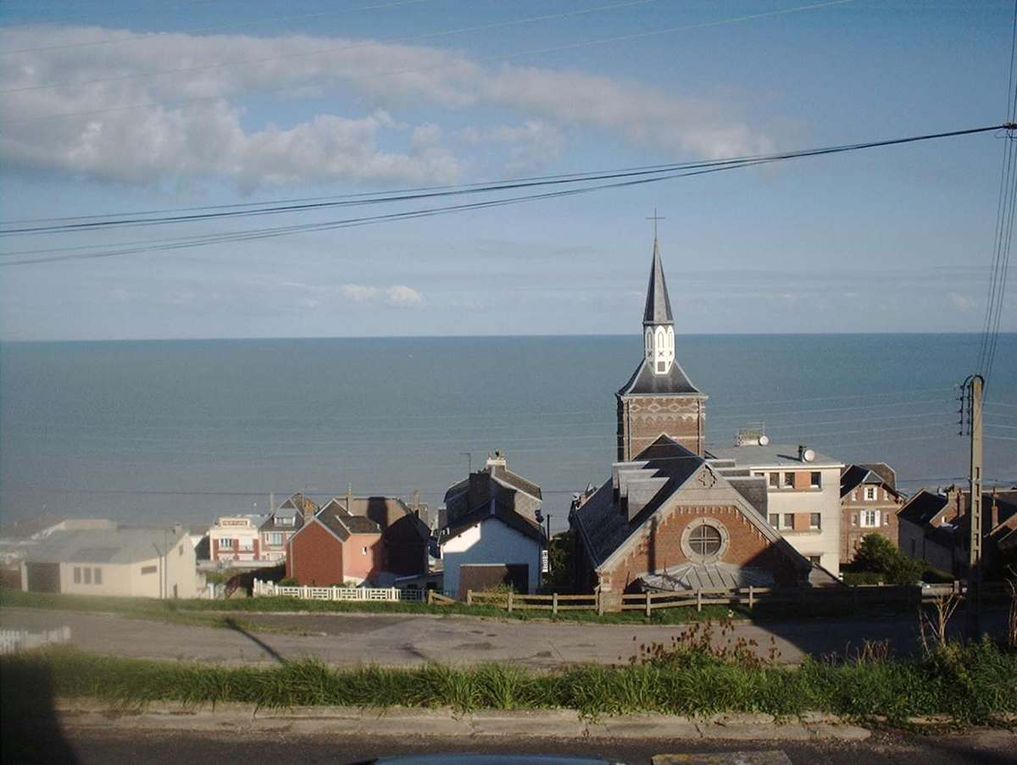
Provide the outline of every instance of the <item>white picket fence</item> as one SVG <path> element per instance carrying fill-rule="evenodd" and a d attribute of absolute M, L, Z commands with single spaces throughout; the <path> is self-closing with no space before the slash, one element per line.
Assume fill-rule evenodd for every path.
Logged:
<path fill-rule="evenodd" d="M 7 655 L 48 645 L 68 642 L 71 637 L 70 627 L 65 626 L 59 628 L 38 633 L 34 633 L 23 630 L 14 630 L 6 629 L 0 630 L 0 655 Z"/>
<path fill-rule="evenodd" d="M 408 601 L 419 602 L 425 599 L 425 591 L 394 588 L 343 587 L 281 586 L 272 582 L 264 582 L 255 578 L 253 589 L 253 597 L 265 597 L 282 596 L 310 600 L 376 602 L 391 601 Z"/>

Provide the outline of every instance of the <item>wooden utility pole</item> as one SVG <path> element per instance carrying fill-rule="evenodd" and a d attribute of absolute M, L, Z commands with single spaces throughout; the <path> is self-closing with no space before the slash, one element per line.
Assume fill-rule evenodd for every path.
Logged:
<path fill-rule="evenodd" d="M 983 434 L 982 430 L 984 378 L 976 373 L 965 381 L 970 439 L 970 460 L 969 479 L 970 497 L 968 510 L 970 530 L 966 610 L 968 638 L 973 640 L 978 638 L 980 631 L 982 560 L 982 492 L 983 470 Z"/>

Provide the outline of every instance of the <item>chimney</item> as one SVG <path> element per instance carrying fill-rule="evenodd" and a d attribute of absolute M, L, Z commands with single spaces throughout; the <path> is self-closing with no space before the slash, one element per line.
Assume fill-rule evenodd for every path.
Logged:
<path fill-rule="evenodd" d="M 346 501 L 346 508 L 347 512 L 351 515 L 353 514 L 353 500 L 352 483 L 348 482 L 347 488 Z"/>
<path fill-rule="evenodd" d="M 999 524 L 999 509 L 997 499 L 997 490 L 995 486 L 992 491 L 991 506 L 991 525 L 989 531 L 995 529 Z"/>
<path fill-rule="evenodd" d="M 299 500 L 299 509 L 302 514 L 304 522 L 307 523 L 313 519 L 314 515 L 314 507 L 306 498 L 303 493 L 298 494 Z"/>
<path fill-rule="evenodd" d="M 274 492 L 270 492 L 269 499 L 269 509 L 271 514 L 274 514 L 276 508 L 274 498 Z"/>

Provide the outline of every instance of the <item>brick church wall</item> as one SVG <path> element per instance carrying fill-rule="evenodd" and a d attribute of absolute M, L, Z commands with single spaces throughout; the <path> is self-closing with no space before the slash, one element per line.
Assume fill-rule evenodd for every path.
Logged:
<path fill-rule="evenodd" d="M 632 460 L 662 434 L 666 434 L 694 453 L 703 455 L 705 443 L 705 399 L 676 395 L 661 396 L 642 396 L 620 397 L 618 401 L 618 455 L 620 460 Z"/>
<path fill-rule="evenodd" d="M 794 585 L 797 580 L 797 572 L 789 560 L 734 506 L 708 507 L 680 505 L 665 513 L 654 529 L 651 522 L 647 523 L 648 532 L 601 578 L 602 586 L 609 586 L 612 592 L 619 593 L 627 589 L 633 582 L 644 574 L 662 570 L 688 561 L 681 547 L 682 535 L 689 523 L 698 518 L 707 517 L 716 520 L 726 528 L 728 535 L 728 546 L 720 562 L 741 566 L 749 566 L 770 571 L 779 585 Z"/>

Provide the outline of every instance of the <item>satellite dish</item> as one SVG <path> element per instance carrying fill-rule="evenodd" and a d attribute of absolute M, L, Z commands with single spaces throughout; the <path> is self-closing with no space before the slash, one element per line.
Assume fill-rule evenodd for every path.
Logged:
<path fill-rule="evenodd" d="M 811 462 L 815 460 L 816 455 L 814 450 L 810 449 L 805 449 L 802 455 L 804 461 Z"/>
<path fill-rule="evenodd" d="M 769 437 L 764 434 L 759 437 L 758 442 L 759 445 L 764 446 L 769 445 L 770 441 Z"/>

